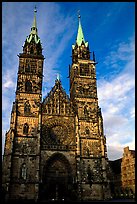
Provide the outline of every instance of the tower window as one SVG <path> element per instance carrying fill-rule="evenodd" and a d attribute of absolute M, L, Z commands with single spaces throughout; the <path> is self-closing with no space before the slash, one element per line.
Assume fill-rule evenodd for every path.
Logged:
<path fill-rule="evenodd" d="M 21 167 L 21 175 L 20 175 L 22 179 L 26 180 L 27 176 L 27 172 L 26 165 L 24 162 Z"/>
<path fill-rule="evenodd" d="M 80 75 L 83 76 L 85 75 L 84 70 L 84 68 L 82 64 L 80 66 Z"/>
<path fill-rule="evenodd" d="M 28 134 L 29 127 L 27 123 L 25 123 L 23 127 L 23 134 Z"/>
<path fill-rule="evenodd" d="M 88 136 L 90 133 L 90 131 L 88 127 L 85 128 L 85 132 Z"/>
<path fill-rule="evenodd" d="M 30 65 L 28 63 L 25 68 L 26 73 L 27 72 L 30 72 Z"/>
<path fill-rule="evenodd" d="M 26 101 L 24 105 L 24 114 L 30 114 L 30 111 L 31 107 L 28 101 Z"/>
<path fill-rule="evenodd" d="M 32 92 L 32 83 L 30 81 L 26 81 L 25 86 L 25 91 L 28 92 Z"/>
<path fill-rule="evenodd" d="M 33 46 L 32 48 L 31 46 L 30 53 L 31 54 L 35 53 L 34 52 Z"/>
<path fill-rule="evenodd" d="M 89 67 L 85 67 L 85 75 L 88 76 L 89 74 Z"/>
<path fill-rule="evenodd" d="M 88 107 L 86 104 L 84 107 L 84 114 L 85 116 L 89 116 L 89 112 Z"/>
<path fill-rule="evenodd" d="M 80 75 L 83 76 L 89 76 L 90 75 L 89 70 L 89 66 L 90 65 L 86 64 L 82 63 L 84 64 L 80 64 Z"/>

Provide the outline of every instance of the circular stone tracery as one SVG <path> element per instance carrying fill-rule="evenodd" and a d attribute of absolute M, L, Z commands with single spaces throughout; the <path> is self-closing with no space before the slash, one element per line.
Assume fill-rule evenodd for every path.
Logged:
<path fill-rule="evenodd" d="M 63 141 L 67 138 L 66 137 L 68 134 L 67 128 L 60 126 L 55 126 L 51 128 L 49 128 L 48 132 L 50 137 L 53 141 L 57 143 L 61 143 L 62 145 Z"/>
<path fill-rule="evenodd" d="M 65 144 L 65 140 L 66 140 L 68 135 L 68 131 L 66 127 L 59 125 L 55 125 L 57 126 L 47 127 L 49 126 L 44 126 L 42 136 L 43 134 L 43 138 L 47 145 L 48 144 Z"/>
<path fill-rule="evenodd" d="M 74 143 L 73 132 L 73 127 L 71 125 L 69 120 L 51 119 L 44 121 L 43 119 L 42 132 L 42 139 L 43 145 L 69 145 Z"/>

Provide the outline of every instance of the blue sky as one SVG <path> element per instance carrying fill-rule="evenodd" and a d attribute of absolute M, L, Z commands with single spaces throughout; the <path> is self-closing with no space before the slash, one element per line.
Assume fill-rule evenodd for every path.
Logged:
<path fill-rule="evenodd" d="M 43 48 L 43 54 L 45 57 L 44 67 L 43 92 L 43 98 L 49 92 L 54 84 L 57 73 L 59 73 L 61 78 L 62 84 L 68 95 L 69 91 L 68 67 L 71 63 L 72 45 L 76 40 L 78 25 L 77 11 L 80 10 L 82 24 L 85 40 L 89 42 L 90 50 L 95 52 L 97 64 L 96 68 L 99 106 L 101 106 L 104 123 L 104 130 L 107 141 L 108 158 L 113 160 L 121 157 L 123 153 L 123 148 L 128 145 L 130 149 L 135 149 L 135 3 L 133 2 L 3 2 L 2 5 L 2 134 L 3 147 L 4 146 L 5 132 L 9 130 L 12 104 L 15 99 L 15 95 L 17 79 L 18 63 L 18 59 L 17 55 L 22 52 L 22 47 L 27 36 L 29 35 L 33 20 L 34 11 L 34 6 L 37 5 L 37 20 L 38 34 L 41 40 Z"/>

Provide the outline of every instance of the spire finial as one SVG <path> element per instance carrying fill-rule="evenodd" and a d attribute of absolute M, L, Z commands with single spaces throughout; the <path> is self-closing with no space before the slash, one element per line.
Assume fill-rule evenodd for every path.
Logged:
<path fill-rule="evenodd" d="M 81 18 L 80 11 L 80 10 L 77 11 L 78 16 L 79 20 Z"/>
<path fill-rule="evenodd" d="M 57 80 L 60 81 L 60 75 L 61 74 L 57 73 Z"/>
<path fill-rule="evenodd" d="M 35 6 L 34 11 L 36 14 L 37 10 L 36 5 Z"/>

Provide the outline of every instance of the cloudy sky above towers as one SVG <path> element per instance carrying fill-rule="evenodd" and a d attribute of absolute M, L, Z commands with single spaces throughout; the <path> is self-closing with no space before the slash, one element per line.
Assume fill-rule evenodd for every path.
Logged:
<path fill-rule="evenodd" d="M 101 106 L 104 123 L 104 131 L 107 141 L 108 158 L 112 160 L 120 158 L 123 153 L 123 148 L 128 145 L 130 149 L 135 149 L 135 3 L 133 2 L 3 2 L 2 5 L 2 133 L 3 131 L 2 138 L 3 146 L 4 148 L 5 132 L 10 128 L 10 120 L 12 104 L 15 99 L 15 95 L 17 79 L 18 63 L 18 59 L 17 55 L 22 52 L 22 47 L 26 38 L 30 34 L 30 30 L 33 22 L 34 11 L 35 4 L 37 8 L 37 20 L 38 34 L 41 40 L 43 49 L 43 54 L 45 57 L 44 68 L 43 91 L 43 96 L 44 98 L 54 84 L 58 72 L 59 74 L 64 88 L 69 95 L 69 90 L 68 68 L 71 63 L 72 47 L 76 40 L 78 25 L 77 11 L 80 10 L 82 24 L 85 40 L 89 42 L 90 50 L 91 52 L 95 52 L 97 64 L 96 69 L 99 106 Z"/>

